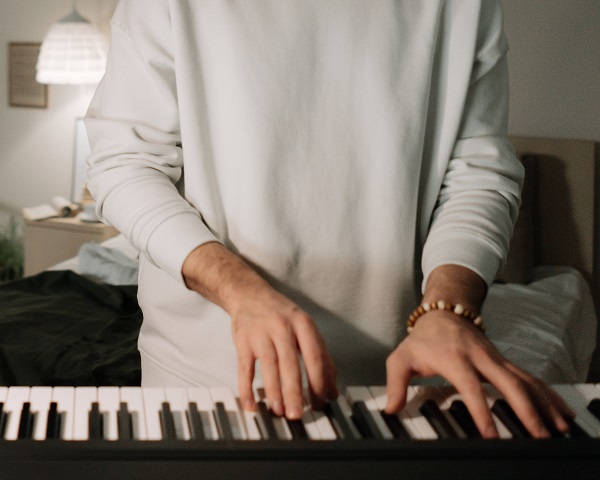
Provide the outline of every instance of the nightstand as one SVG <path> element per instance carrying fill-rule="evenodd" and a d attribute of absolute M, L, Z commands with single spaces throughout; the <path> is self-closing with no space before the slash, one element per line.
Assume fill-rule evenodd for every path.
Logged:
<path fill-rule="evenodd" d="M 52 218 L 36 221 L 26 220 L 24 232 L 24 275 L 29 276 L 40 272 L 54 265 L 77 255 L 81 244 L 92 241 L 99 243 L 118 234 L 117 230 L 102 223 L 91 223 L 83 222 L 76 218 Z"/>

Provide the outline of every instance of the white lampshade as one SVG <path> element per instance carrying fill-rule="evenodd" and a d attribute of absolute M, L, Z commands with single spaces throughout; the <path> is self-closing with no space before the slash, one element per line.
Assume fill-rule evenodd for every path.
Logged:
<path fill-rule="evenodd" d="M 87 20 L 77 13 L 75 6 L 70 14 L 52 25 L 42 44 L 36 67 L 36 79 L 38 83 L 47 84 L 97 84 L 104 74 L 106 62 L 106 54 L 102 34 Z"/>

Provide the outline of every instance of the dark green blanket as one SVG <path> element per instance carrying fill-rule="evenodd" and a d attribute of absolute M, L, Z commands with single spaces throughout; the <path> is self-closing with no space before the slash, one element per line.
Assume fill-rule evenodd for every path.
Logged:
<path fill-rule="evenodd" d="M 50 271 L 20 280 L 0 285 L 0 385 L 58 385 L 91 386 L 111 385 L 119 386 L 140 384 L 140 362 L 137 347 L 137 338 L 142 319 L 136 296 L 137 286 L 113 286 L 99 283 L 69 271 Z"/>

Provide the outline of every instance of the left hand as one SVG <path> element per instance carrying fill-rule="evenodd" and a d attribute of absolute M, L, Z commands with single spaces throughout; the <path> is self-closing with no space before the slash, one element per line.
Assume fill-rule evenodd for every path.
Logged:
<path fill-rule="evenodd" d="M 428 376 L 441 375 L 453 385 L 461 395 L 483 438 L 497 438 L 498 433 L 481 383 L 486 381 L 493 385 L 504 397 L 533 437 L 544 438 L 550 435 L 545 422 L 562 432 L 568 431 L 568 425 L 564 418 L 575 415 L 554 391 L 540 380 L 514 365 L 501 355 L 492 343 L 477 327 L 453 313 L 441 310 L 433 310 L 421 316 L 410 335 L 400 343 L 387 359 L 387 400 L 386 412 L 391 413 L 405 407 L 408 384 L 413 376 Z"/>

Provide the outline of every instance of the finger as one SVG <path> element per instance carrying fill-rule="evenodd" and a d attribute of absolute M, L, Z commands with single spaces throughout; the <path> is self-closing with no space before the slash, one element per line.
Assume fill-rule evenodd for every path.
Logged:
<path fill-rule="evenodd" d="M 575 417 L 575 413 L 554 390 L 533 376 L 511 364 L 507 368 L 521 378 L 528 385 L 528 389 L 536 407 L 537 411 L 541 413 L 547 424 L 552 426 L 561 432 L 565 433 L 570 429 L 566 419 Z"/>
<path fill-rule="evenodd" d="M 284 413 L 283 401 L 281 389 L 277 352 L 270 340 L 264 340 L 264 344 L 260 346 L 258 357 L 259 362 L 263 379 L 265 394 L 270 408 L 276 416 L 282 416 Z"/>
<path fill-rule="evenodd" d="M 295 420 L 301 418 L 303 413 L 303 403 L 301 370 L 296 343 L 289 338 L 287 339 L 280 339 L 276 345 L 279 364 L 280 381 L 282 385 L 283 405 L 286 417 L 291 420 Z"/>
<path fill-rule="evenodd" d="M 469 363 L 461 362 L 461 364 L 455 364 L 450 375 L 444 375 L 453 385 L 460 394 L 471 415 L 474 422 L 483 438 L 498 438 L 499 435 L 492 415 L 487 402 L 487 398 L 481 382 L 476 371 L 472 367 Z"/>
<path fill-rule="evenodd" d="M 408 386 L 413 375 L 413 371 L 409 361 L 406 357 L 397 351 L 394 351 L 388 358 L 386 362 L 386 384 L 387 400 L 385 409 L 386 413 L 393 413 L 399 410 L 405 406 L 406 402 Z"/>
<path fill-rule="evenodd" d="M 486 363 L 480 363 L 480 370 L 490 383 L 494 386 L 510 405 L 519 419 L 530 434 L 535 438 L 546 438 L 550 437 L 550 433 L 541 417 L 531 396 L 527 388 L 527 382 L 506 365 L 498 364 L 494 362 Z"/>
<path fill-rule="evenodd" d="M 304 316 L 296 319 L 294 325 L 298 345 L 304 362 L 308 383 L 311 405 L 318 409 L 323 408 L 327 400 L 331 398 L 337 396 L 337 388 L 335 385 L 335 368 L 332 360 L 318 331 L 309 317 Z"/>
<path fill-rule="evenodd" d="M 240 398 L 240 401 L 244 410 L 253 411 L 257 408 L 252 388 L 253 381 L 255 373 L 255 358 L 250 349 L 243 346 L 238 346 L 238 386 Z"/>

